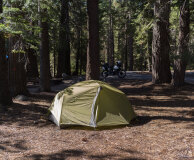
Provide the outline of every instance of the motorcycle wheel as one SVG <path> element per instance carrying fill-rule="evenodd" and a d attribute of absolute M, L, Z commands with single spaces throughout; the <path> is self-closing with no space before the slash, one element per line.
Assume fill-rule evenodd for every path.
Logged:
<path fill-rule="evenodd" d="M 108 76 L 108 72 L 107 71 L 103 71 L 102 73 L 102 77 L 105 78 Z"/>
<path fill-rule="evenodd" d="M 126 75 L 126 71 L 122 70 L 121 69 L 118 73 L 118 77 L 120 78 L 124 78 Z"/>

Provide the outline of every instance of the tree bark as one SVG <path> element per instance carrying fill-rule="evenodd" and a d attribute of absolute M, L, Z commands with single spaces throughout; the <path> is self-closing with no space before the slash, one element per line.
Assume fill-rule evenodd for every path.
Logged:
<path fill-rule="evenodd" d="M 41 36 L 40 53 L 40 87 L 41 91 L 50 91 L 50 68 L 49 51 L 49 38 L 48 29 L 48 25 L 47 21 L 45 21 L 41 20 Z"/>
<path fill-rule="evenodd" d="M 114 64 L 114 39 L 113 24 L 113 17 L 111 9 L 112 4 L 112 0 L 109 0 L 109 25 L 108 40 L 108 51 L 107 49 L 108 53 L 108 59 L 107 63 L 108 62 L 110 66 L 113 66 Z"/>
<path fill-rule="evenodd" d="M 60 23 L 59 40 L 58 57 L 57 75 L 57 77 L 61 77 L 62 75 L 62 73 L 67 73 L 65 74 L 71 75 L 70 55 L 70 40 L 69 36 L 70 32 L 69 25 L 69 0 L 61 0 L 61 12 Z"/>
<path fill-rule="evenodd" d="M 188 60 L 189 52 L 188 47 L 189 41 L 189 37 L 190 27 L 189 29 L 190 23 L 190 15 L 189 4 L 189 0 L 180 0 L 181 4 L 180 9 L 179 26 L 179 31 L 178 46 L 178 50 L 176 54 L 176 58 L 174 62 L 174 67 L 173 82 L 172 82 L 174 86 L 180 86 L 184 84 L 185 74 L 185 72 Z"/>
<path fill-rule="evenodd" d="M 138 68 L 139 71 L 143 71 L 145 67 L 145 52 L 143 48 L 144 48 L 142 43 L 140 46 L 139 44 L 139 48 L 140 56 L 138 59 L 139 63 Z"/>
<path fill-rule="evenodd" d="M 90 80 L 93 79 L 98 80 L 100 75 L 100 71 L 99 54 L 99 27 L 98 2 L 100 1 L 96 0 L 87 0 L 87 6 L 89 31 L 89 38 L 87 54 L 87 61 L 86 76 L 86 80 Z"/>
<path fill-rule="evenodd" d="M 57 42 L 54 42 L 53 45 L 53 77 L 57 76 L 56 75 L 55 72 L 56 74 L 56 61 L 57 47 Z M 53 34 L 53 36 L 56 37 L 56 32 L 54 29 Z"/>
<path fill-rule="evenodd" d="M 26 50 L 28 54 L 28 58 L 27 71 L 27 77 L 30 78 L 35 78 L 39 77 L 38 69 L 37 60 L 37 56 L 35 50 L 31 48 L 29 48 Z"/>
<path fill-rule="evenodd" d="M 5 40 L 3 31 L 0 30 L 0 107 L 11 104 L 12 103 L 12 99 L 10 94 L 8 80 L 8 63 L 6 57 L 5 44 Z M 0 14 L 3 13 L 3 0 L 0 0 Z M 0 19 L 0 24 L 4 23 L 3 22 L 3 20 L 1 17 Z M 4 110 L 6 108 L 0 108 Z"/>
<path fill-rule="evenodd" d="M 27 68 L 26 67 L 27 71 L 27 78 L 35 78 L 39 77 L 38 65 L 37 60 L 36 50 L 32 48 L 31 48 L 29 45 L 27 49 L 26 47 L 26 51 L 28 56 L 26 57 L 28 57 Z M 31 19 L 31 24 L 32 28 L 33 28 L 35 24 L 34 23 Z M 34 36 L 34 29 L 32 29 L 33 30 L 29 33 L 33 36 Z"/>
<path fill-rule="evenodd" d="M 153 29 L 152 28 L 148 30 L 147 35 L 148 39 L 147 37 L 147 51 L 148 59 L 147 57 L 148 67 L 148 71 L 151 72 L 152 70 L 152 41 L 153 33 Z"/>
<path fill-rule="evenodd" d="M 124 53 L 125 55 L 124 51 L 125 47 L 122 46 L 124 46 L 123 43 L 125 37 L 122 37 L 122 35 L 119 31 L 118 36 L 118 53 L 121 57 L 120 56 L 122 64 L 122 68 L 126 67 L 125 66 L 125 56 Z"/>
<path fill-rule="evenodd" d="M 126 27 L 125 38 L 125 54 L 124 55 L 125 59 L 124 57 L 125 62 L 125 66 L 124 64 L 125 67 L 125 70 L 127 70 L 128 66 L 128 38 L 127 29 L 127 25 L 126 23 Z"/>
<path fill-rule="evenodd" d="M 80 61 L 79 70 L 79 74 L 82 75 L 82 70 L 83 68 L 86 69 L 86 67 L 83 67 L 83 60 L 85 59 L 87 59 L 83 57 L 83 48 L 82 35 L 82 31 L 81 29 L 80 36 Z M 86 57 L 86 56 L 85 55 L 85 57 Z M 85 61 L 86 61 L 87 60 L 85 60 Z"/>
<path fill-rule="evenodd" d="M 82 75 L 82 72 L 86 72 L 86 67 L 87 69 L 86 65 L 87 67 L 87 52 L 88 40 L 86 39 L 85 38 L 84 32 L 81 30 L 80 36 L 81 40 L 80 45 L 81 46 L 80 49 L 80 75 Z"/>
<path fill-rule="evenodd" d="M 28 93 L 28 91 L 26 87 L 27 82 L 26 79 L 27 78 L 26 74 L 26 70 L 25 65 L 26 67 L 26 61 L 27 59 L 25 54 L 23 53 L 13 53 L 11 52 L 9 56 L 10 61 L 9 59 L 11 65 L 10 66 L 10 84 L 12 91 L 12 95 L 15 96 L 20 94 L 24 94 L 24 95 Z"/>
<path fill-rule="evenodd" d="M 80 63 L 81 59 L 81 49 L 82 51 L 81 44 L 81 40 L 82 36 L 81 38 L 82 30 L 82 22 L 83 24 L 82 19 L 82 5 L 81 1 L 78 1 L 77 6 L 78 4 L 77 9 L 78 7 L 79 11 L 78 26 L 76 26 L 76 32 L 77 38 L 76 43 L 77 41 L 75 48 L 76 46 L 76 64 L 75 71 L 75 75 L 78 75 L 79 73 L 79 71 L 81 67 L 81 61 Z"/>
<path fill-rule="evenodd" d="M 152 59 L 152 82 L 156 84 L 157 83 L 170 83 L 171 81 L 170 61 L 169 58 L 170 45 L 169 44 L 169 22 L 170 4 L 170 0 L 156 0 L 155 4 L 154 5 L 154 11 L 155 19 L 153 29 L 153 35 L 152 54 L 153 52 Z"/>
<path fill-rule="evenodd" d="M 134 62 L 133 49 L 133 44 L 134 40 L 133 37 L 133 33 L 130 33 L 129 37 L 128 38 L 128 46 L 129 52 L 128 50 L 129 56 L 129 71 L 133 71 Z"/>
<path fill-rule="evenodd" d="M 76 50 L 77 48 L 76 55 L 76 62 L 75 75 L 78 75 L 80 64 L 80 57 L 81 45 L 80 47 L 81 42 L 80 44 L 81 39 L 80 35 L 80 31 L 79 27 L 76 28 L 77 32 L 77 37 Z"/>

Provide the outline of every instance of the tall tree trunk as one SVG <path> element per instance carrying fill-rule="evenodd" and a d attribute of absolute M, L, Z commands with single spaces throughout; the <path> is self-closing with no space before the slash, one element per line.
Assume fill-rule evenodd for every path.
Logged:
<path fill-rule="evenodd" d="M 37 62 L 37 58 L 36 51 L 34 49 L 30 48 L 29 48 L 26 50 L 28 54 L 28 58 L 27 71 L 27 77 L 30 78 L 34 78 L 39 77 L 38 68 Z"/>
<path fill-rule="evenodd" d="M 109 33 L 108 38 L 108 62 L 110 66 L 113 66 L 114 64 L 114 38 L 113 25 L 113 21 L 112 8 L 111 10 L 112 6 L 112 0 L 109 0 L 109 31 L 108 35 Z"/>
<path fill-rule="evenodd" d="M 65 74 L 71 75 L 70 55 L 70 40 L 69 35 L 70 31 L 69 26 L 69 0 L 61 0 L 61 12 L 60 23 L 59 40 L 58 57 L 57 75 L 57 77 L 61 77 L 62 75 L 62 73 L 67 73 Z"/>
<path fill-rule="evenodd" d="M 100 71 L 99 54 L 99 25 L 98 2 L 100 1 L 96 0 L 87 0 L 88 21 L 89 29 L 89 38 L 87 56 L 87 61 L 86 76 L 86 80 L 94 79 L 98 80 L 100 76 Z"/>
<path fill-rule="evenodd" d="M 124 47 L 123 42 L 123 38 L 120 32 L 118 34 L 118 53 L 120 56 L 122 63 L 122 68 L 124 68 L 125 62 L 124 49 L 123 45 Z"/>
<path fill-rule="evenodd" d="M 2 107 L 1 105 L 5 106 L 6 105 L 10 104 L 12 101 L 9 89 L 8 78 L 8 64 L 6 59 L 5 42 L 4 35 L 3 31 L 0 30 L 0 107 Z M 0 14 L 3 13 L 3 0 L 0 0 Z M 4 23 L 3 22 L 2 18 L 0 18 L 0 24 Z M 6 108 L 0 108 L 4 110 Z"/>
<path fill-rule="evenodd" d="M 80 54 L 81 48 L 80 43 L 81 39 L 80 34 L 80 29 L 78 26 L 76 30 L 77 30 L 77 38 L 76 49 L 77 47 L 76 56 L 76 62 L 75 75 L 78 75 L 80 63 Z"/>
<path fill-rule="evenodd" d="M 79 73 L 79 72 L 81 65 L 79 64 L 81 64 L 80 60 L 81 62 L 81 49 L 82 51 L 81 46 L 81 42 L 82 26 L 82 13 L 81 8 L 82 10 L 82 5 L 81 1 L 78 1 L 79 14 L 78 25 L 76 28 L 77 39 L 76 48 L 76 64 L 75 71 L 75 75 L 78 75 Z"/>
<path fill-rule="evenodd" d="M 54 44 L 53 57 L 53 76 L 55 79 L 56 75 L 56 46 Z"/>
<path fill-rule="evenodd" d="M 152 28 L 148 30 L 147 35 L 147 54 L 148 58 L 147 59 L 148 67 L 148 71 L 151 72 L 152 70 L 152 41 L 153 33 L 153 29 Z"/>
<path fill-rule="evenodd" d="M 80 74 L 81 76 L 82 72 L 85 72 L 86 74 L 87 62 L 87 54 L 88 46 L 87 48 L 88 44 L 88 40 L 86 39 L 85 38 L 84 32 L 81 30 L 81 34 L 80 32 L 81 36 L 81 40 L 80 44 L 81 42 L 80 46 L 81 44 L 80 57 Z"/>
<path fill-rule="evenodd" d="M 50 91 L 50 68 L 49 51 L 49 38 L 48 29 L 48 25 L 47 21 L 45 21 L 41 20 L 41 36 L 40 53 L 40 85 L 41 91 Z M 43 12 L 46 13 L 46 11 Z"/>
<path fill-rule="evenodd" d="M 82 31 L 81 29 L 80 36 L 80 63 L 79 70 L 79 74 L 82 75 L 83 63 L 84 58 L 83 57 L 83 48 L 82 35 Z M 86 68 L 85 66 L 84 69 Z"/>
<path fill-rule="evenodd" d="M 178 46 L 178 50 L 176 54 L 176 58 L 174 64 L 174 68 L 173 81 L 173 85 L 178 86 L 180 86 L 184 84 L 185 74 L 185 72 L 188 60 L 189 52 L 188 47 L 189 41 L 189 37 L 190 27 L 189 29 L 190 23 L 190 15 L 189 4 L 189 0 L 180 0 L 181 4 L 180 9 L 179 26 L 179 33 Z"/>
<path fill-rule="evenodd" d="M 110 37 L 109 42 L 110 43 L 109 46 L 110 46 L 109 51 L 110 65 L 111 66 L 115 65 L 114 64 L 114 35 L 113 28 L 112 15 L 111 17 L 111 21 L 110 30 L 110 34 L 109 39 Z"/>
<path fill-rule="evenodd" d="M 15 96 L 19 94 L 27 94 L 28 92 L 26 85 L 27 81 L 26 80 L 27 76 L 26 72 L 27 68 L 26 69 L 27 63 L 27 58 L 26 54 L 19 52 L 13 52 L 13 48 L 15 48 L 15 44 L 16 44 L 22 48 L 23 44 L 21 41 L 21 37 L 10 37 L 8 43 L 9 41 L 9 48 L 8 53 L 9 53 L 8 57 L 9 57 L 8 63 L 9 83 L 11 94 L 13 96 Z"/>
<path fill-rule="evenodd" d="M 170 0 L 156 0 L 154 6 L 154 11 L 155 19 L 153 29 L 153 35 L 152 54 L 153 52 L 152 59 L 152 82 L 155 83 L 170 83 L 171 81 L 171 75 L 170 66 L 169 53 L 170 49 L 169 40 L 169 22 L 170 4 Z"/>
<path fill-rule="evenodd" d="M 28 93 L 28 91 L 26 87 L 26 82 L 27 84 L 26 77 L 26 68 L 27 58 L 25 54 L 23 53 L 13 53 L 11 52 L 9 57 L 10 59 L 11 66 L 10 67 L 10 85 L 12 89 L 12 94 L 15 96 L 19 94 L 24 94 L 24 95 Z"/>
<path fill-rule="evenodd" d="M 22 36 L 14 36 L 12 35 L 9 39 L 9 84 L 11 89 L 11 93 L 14 97 L 15 96 L 19 94 L 27 94 L 28 92 L 26 85 L 27 81 L 26 70 L 27 70 L 26 65 L 27 67 L 27 58 L 26 54 L 23 53 L 18 50 L 25 48 L 24 45 Z M 10 5 L 11 9 L 12 7 L 15 8 L 22 9 L 22 5 L 18 3 L 11 3 Z M 17 53 L 12 51 L 16 49 Z M 24 16 L 21 12 L 20 15 L 20 16 Z"/>
<path fill-rule="evenodd" d="M 54 42 L 53 47 L 53 77 L 57 76 L 56 75 L 55 72 L 56 74 L 56 58 L 57 48 L 57 44 L 58 43 Z M 54 30 L 53 33 L 54 37 L 56 37 L 56 33 Z"/>
<path fill-rule="evenodd" d="M 133 51 L 133 44 L 134 40 L 133 37 L 133 33 L 130 33 L 129 37 L 128 38 L 128 46 L 129 52 L 128 50 L 129 56 L 129 71 L 133 71 L 134 62 Z"/>
<path fill-rule="evenodd" d="M 107 53 L 106 54 L 107 62 L 110 66 L 110 58 L 111 60 L 110 53 L 110 43 L 109 42 L 110 38 L 109 29 L 107 30 L 108 34 L 107 39 L 107 44 L 106 42 L 107 46 Z"/>
<path fill-rule="evenodd" d="M 121 34 L 122 33 L 118 32 L 117 42 L 118 54 L 119 55 L 121 55 L 122 51 L 121 42 Z M 120 59 L 122 60 L 122 58 Z M 122 61 L 122 62 L 123 62 L 124 61 Z"/>
<path fill-rule="evenodd" d="M 27 61 L 27 65 L 26 72 L 27 72 L 26 74 L 27 78 L 35 78 L 39 77 L 38 67 L 37 58 L 36 50 L 30 47 L 30 44 L 27 49 L 26 47 L 27 56 L 28 60 Z M 35 24 L 31 19 L 31 27 L 33 28 Z M 29 33 L 33 36 L 34 36 L 34 29 L 31 29 L 33 30 Z"/>
<path fill-rule="evenodd" d="M 141 55 L 140 56 L 138 60 L 139 60 L 139 63 L 138 70 L 143 71 L 144 69 L 145 62 L 144 64 L 145 60 L 145 52 L 143 48 L 144 48 L 142 43 L 139 47 L 139 51 Z"/>
<path fill-rule="evenodd" d="M 127 28 L 127 24 L 126 26 L 125 39 L 125 56 L 124 54 L 125 60 L 125 70 L 127 70 L 128 66 L 128 41 Z"/>

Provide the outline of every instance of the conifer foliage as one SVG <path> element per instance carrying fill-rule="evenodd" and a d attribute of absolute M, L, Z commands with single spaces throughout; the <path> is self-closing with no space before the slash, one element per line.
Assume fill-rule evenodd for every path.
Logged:
<path fill-rule="evenodd" d="M 122 62 L 122 67 L 126 70 L 131 70 L 148 71 L 152 72 L 152 83 L 172 83 L 178 87 L 184 84 L 185 70 L 194 68 L 193 22 L 190 20 L 194 18 L 192 1 L 186 0 L 150 0 L 148 1 L 142 0 L 75 0 L 0 0 L 0 63 L 0 103 L 10 103 L 11 99 L 9 95 L 26 94 L 27 90 L 26 85 L 31 79 L 35 79 L 40 82 L 41 91 L 50 91 L 50 78 L 61 78 L 63 74 L 67 77 L 83 75 L 88 79 L 100 79 L 101 65 L 108 62 L 111 67 L 119 60 Z M 7 100 L 3 99 L 6 94 Z"/>

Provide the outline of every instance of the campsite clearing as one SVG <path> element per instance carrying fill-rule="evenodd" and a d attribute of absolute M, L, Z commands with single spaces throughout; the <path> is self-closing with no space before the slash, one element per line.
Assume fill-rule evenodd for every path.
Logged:
<path fill-rule="evenodd" d="M 159 159 L 185 159 L 190 160 L 194 158 L 194 85 L 186 85 L 180 89 L 173 88 L 169 85 L 152 85 L 149 80 L 111 80 L 110 84 L 122 90 L 127 96 L 139 118 L 139 122 L 134 125 L 108 130 L 84 130 L 72 128 L 60 130 L 55 124 L 45 119 L 45 115 L 56 93 L 35 93 L 25 101 L 14 100 L 14 104 L 9 106 L 6 114 L 0 112 L 0 159 L 10 160 L 15 159 L 19 160 L 60 159 L 118 159 L 123 160 L 128 159 L 139 160 L 150 159 L 154 160 Z"/>

